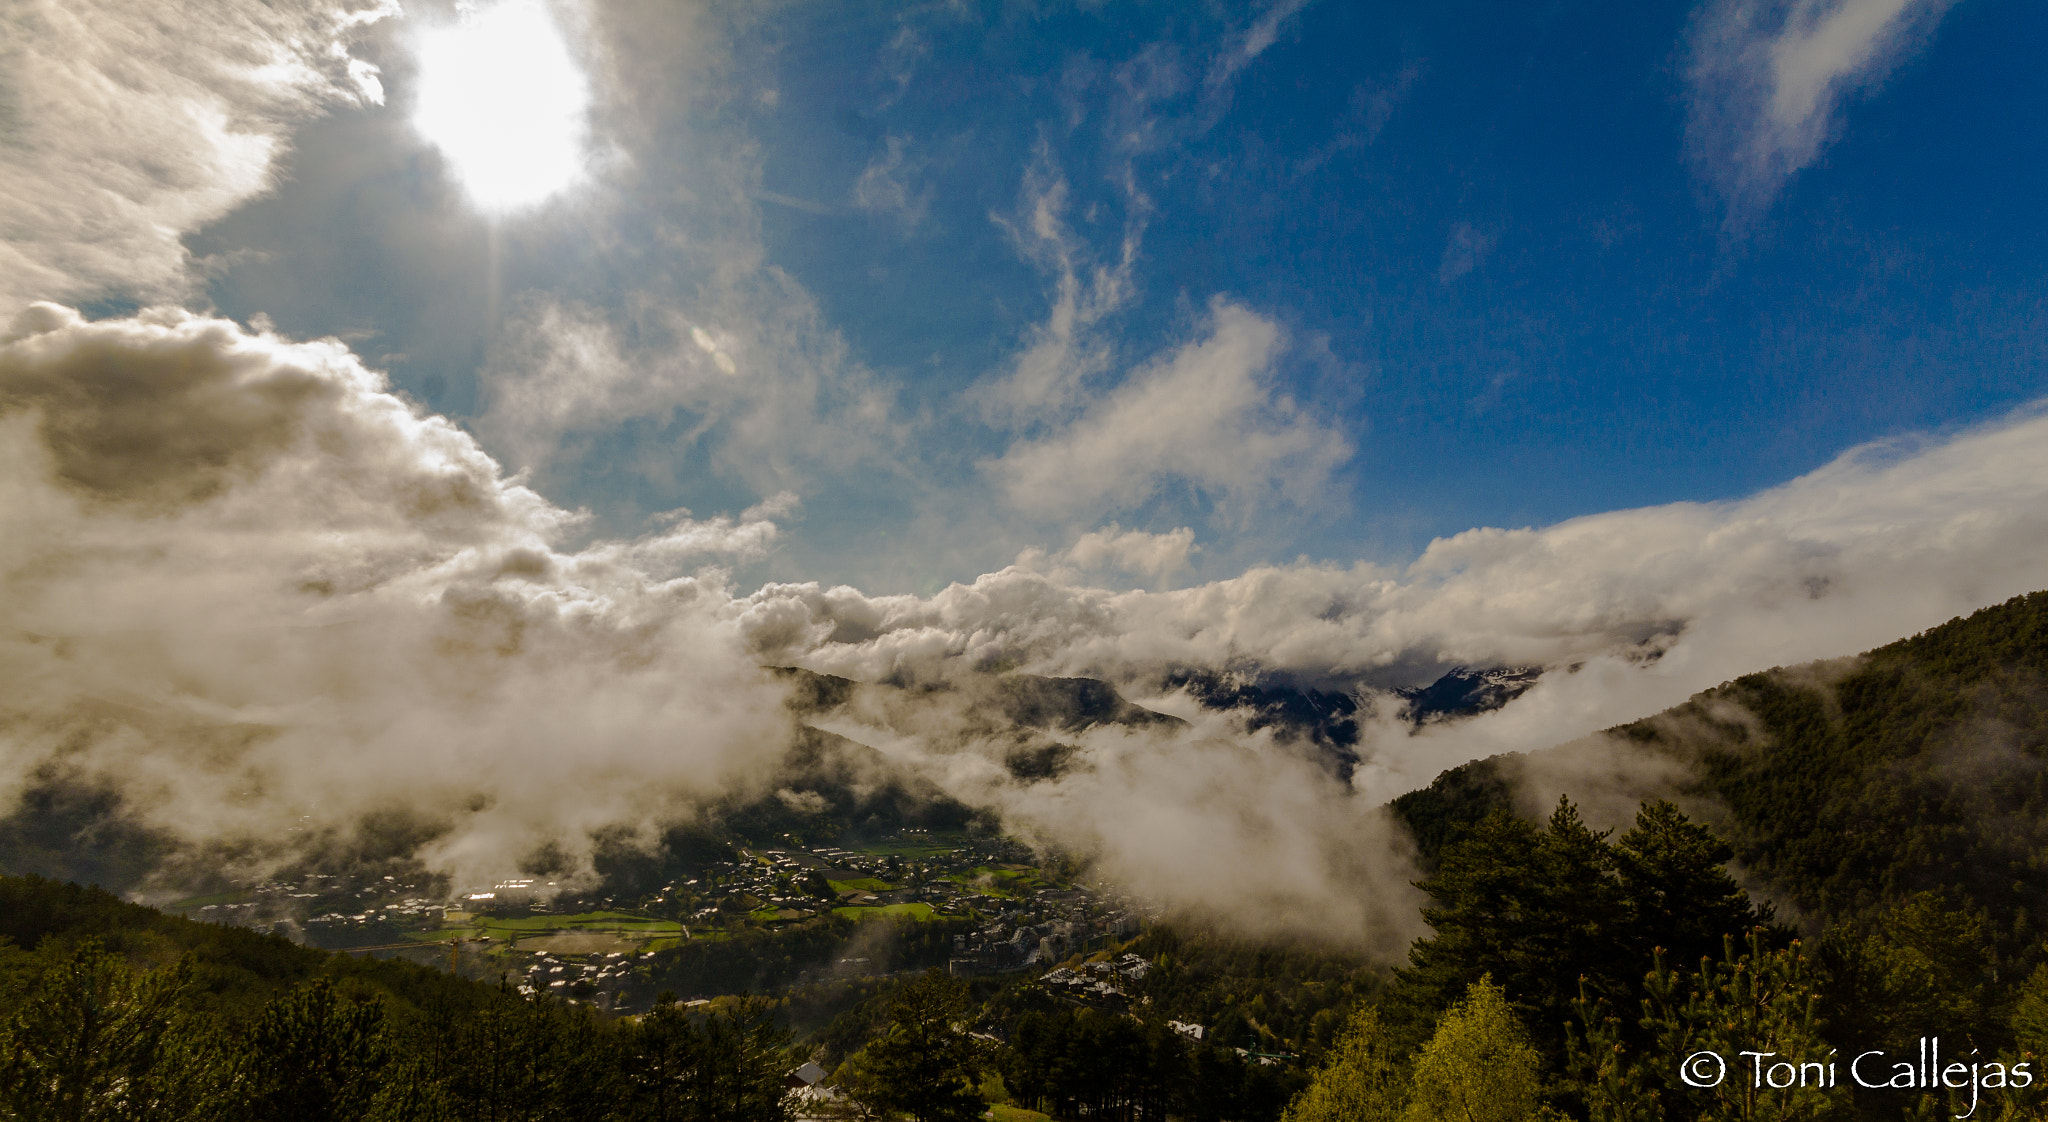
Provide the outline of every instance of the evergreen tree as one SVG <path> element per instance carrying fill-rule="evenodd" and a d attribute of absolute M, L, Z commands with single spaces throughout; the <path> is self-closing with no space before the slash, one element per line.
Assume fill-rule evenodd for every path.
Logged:
<path fill-rule="evenodd" d="M 1621 943 L 1618 918 L 1626 913 L 1621 888 L 1613 876 L 1615 858 L 1603 835 L 1587 829 L 1569 800 L 1561 800 L 1544 830 L 1499 810 L 1488 816 L 1469 836 L 1446 851 L 1437 874 L 1418 885 L 1437 902 L 1422 913 L 1436 934 L 1413 945 L 1391 1004 L 1403 1040 L 1417 1042 L 1438 1013 L 1460 999 L 1479 978 L 1490 975 L 1512 994 L 1527 1025 L 1562 1026 L 1577 995 L 1576 978 L 1591 977 L 1601 992 L 1626 991 L 1626 963 L 1637 956 Z"/>
<path fill-rule="evenodd" d="M 969 1005 L 966 985 L 935 969 L 905 987 L 892 1005 L 892 1022 L 883 1036 L 868 1045 L 854 1067 L 862 1076 L 860 1090 L 867 1105 L 880 1110 L 907 1113 L 918 1122 L 970 1122 L 979 1118 L 986 1106 L 976 1088 L 984 1066 L 980 1046 L 955 1023 L 966 1015 Z"/>
<path fill-rule="evenodd" d="M 1525 1122 L 1536 1115 L 1540 1106 L 1539 1056 L 1509 1004 L 1503 989 L 1484 977 L 1468 989 L 1466 998 L 1448 1011 L 1416 1059 L 1406 1118 L 1409 1122 Z"/>
<path fill-rule="evenodd" d="M 199 1073 L 167 1071 L 161 1064 L 180 1000 L 189 985 L 190 970 L 187 962 L 139 976 L 122 960 L 89 937 L 73 951 L 46 964 L 33 995 L 0 1036 L 0 1117 L 19 1122 L 94 1122 L 158 1116 L 160 1095 L 183 1076 Z"/>
<path fill-rule="evenodd" d="M 1627 905 L 1627 929 L 1620 940 L 1636 953 L 1661 945 L 1676 961 L 1689 962 L 1720 950 L 1724 936 L 1739 935 L 1772 920 L 1770 908 L 1756 908 L 1724 867 L 1734 854 L 1732 848 L 1706 828 L 1688 820 L 1671 802 L 1660 799 L 1642 804 L 1632 829 L 1619 838 L 1613 847 L 1619 883 Z"/>
<path fill-rule="evenodd" d="M 250 1122 L 355 1122 L 368 1116 L 389 1058 L 383 1011 L 378 1002 L 361 995 L 342 996 L 331 980 L 321 977 L 274 1000 L 253 1028 L 239 1059 L 238 1095 L 246 1104 L 235 1115 Z"/>
<path fill-rule="evenodd" d="M 1572 1080 L 1569 1089 L 1581 1101 L 1590 1122 L 1662 1122 L 1663 1115 L 1656 1084 L 1640 1048 L 1633 1041 L 1641 1033 L 1630 1033 L 1623 1019 L 1614 1012 L 1607 1001 L 1584 992 L 1574 1003 L 1575 1025 L 1567 1025 L 1567 1070 Z"/>
<path fill-rule="evenodd" d="M 1744 953 L 1738 956 L 1733 937 L 1726 938 L 1721 960 L 1703 959 L 1697 972 L 1685 975 L 1667 968 L 1660 953 L 1648 983 L 1649 997 L 1644 1003 L 1646 1025 L 1655 1040 L 1655 1051 L 1679 1064 L 1708 1051 L 1720 1058 L 1692 1071 L 1693 1085 L 1676 1079 L 1667 1085 L 1666 1101 L 1674 1105 L 1674 1116 L 1706 1122 L 1794 1122 L 1821 1117 L 1828 1105 L 1823 1079 L 1832 1048 L 1820 1035 L 1817 980 L 1798 942 L 1772 950 L 1763 927 L 1751 930 Z"/>
<path fill-rule="evenodd" d="M 614 1068 L 605 1051 L 605 1040 L 586 1009 L 567 1007 L 546 998 L 527 999 L 503 988 L 495 999 L 462 1024 L 450 1065 L 449 1090 L 461 1116 L 481 1122 L 537 1122 L 561 1118 L 598 1117 L 610 1093 L 605 1076 Z"/>
<path fill-rule="evenodd" d="M 1382 1029 L 1377 1009 L 1368 1005 L 1354 1015 L 1310 1085 L 1290 1104 L 1282 1122 L 1394 1122 L 1400 1118 L 1404 1105 L 1405 1082 L 1400 1059 Z"/>

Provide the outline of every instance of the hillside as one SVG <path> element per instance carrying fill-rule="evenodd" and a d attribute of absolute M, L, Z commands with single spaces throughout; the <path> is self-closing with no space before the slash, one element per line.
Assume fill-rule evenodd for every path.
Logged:
<path fill-rule="evenodd" d="M 1935 891 L 1992 920 L 2000 942 L 2016 948 L 2035 939 L 2048 897 L 2048 637 L 2048 593 L 2033 593 L 1847 660 L 1747 674 L 1652 717 L 1609 730 L 1599 741 L 1475 762 L 1445 773 L 1428 788 L 1397 799 L 1393 807 L 1414 833 L 1427 860 L 1493 808 L 1512 806 L 1518 780 L 1550 756 L 1626 749 L 1679 765 L 1683 777 L 1669 791 L 1728 841 L 1748 881 L 1785 911 L 1814 925 L 1861 917 L 1918 892 Z"/>

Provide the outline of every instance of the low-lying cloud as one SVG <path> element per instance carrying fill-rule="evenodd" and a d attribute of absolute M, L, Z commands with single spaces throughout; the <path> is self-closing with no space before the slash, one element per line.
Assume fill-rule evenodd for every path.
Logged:
<path fill-rule="evenodd" d="M 0 654 L 10 688 L 0 707 L 0 797 L 11 799 L 31 779 L 67 779 L 118 790 L 129 818 L 196 848 L 236 853 L 256 872 L 311 836 L 346 834 L 368 815 L 398 815 L 418 825 L 426 862 L 459 878 L 501 875 L 546 845 L 583 858 L 593 829 L 683 816 L 692 802 L 763 776 L 789 739 L 778 690 L 748 658 L 722 610 L 729 597 L 718 562 L 757 553 L 774 534 L 766 519 L 677 520 L 644 540 L 559 548 L 578 518 L 511 480 L 457 427 L 401 401 L 337 342 L 295 343 L 173 310 L 90 324 L 67 310 L 39 304 L 14 325 L 0 355 Z"/>
<path fill-rule="evenodd" d="M 0 337 L 0 746 L 0 802 L 42 782 L 71 781 L 118 792 L 129 819 L 232 871 L 254 876 L 379 822 L 404 822 L 415 857 L 463 882 L 502 876 L 542 851 L 587 871 L 595 833 L 645 838 L 730 794 L 805 801 L 775 773 L 796 732 L 784 680 L 761 667 L 795 665 L 875 684 L 816 721 L 1040 842 L 1091 857 L 1102 874 L 1154 900 L 1253 927 L 1397 948 L 1413 919 L 1406 845 L 1376 807 L 1471 758 L 1554 745 L 1651 713 L 1739 673 L 1861 650 L 2048 583 L 2048 415 L 2032 410 L 1946 439 L 1867 446 L 1786 485 L 1737 501 L 1621 510 L 1538 529 L 1477 529 L 1433 543 L 1412 565 L 1270 565 L 1192 588 L 1129 592 L 1091 583 L 1114 568 L 1164 579 L 1184 565 L 1194 535 L 1104 528 L 928 597 L 791 582 L 738 591 L 732 567 L 770 554 L 798 497 L 786 493 L 737 515 L 672 515 L 639 538 L 572 545 L 586 521 L 506 475 L 463 429 L 402 399 L 338 341 L 297 342 L 174 309 L 94 322 L 56 305 L 36 305 Z M 1355 767 L 1236 712 L 1204 709 L 1182 685 L 1187 670 L 1345 691 L 1360 699 Z M 1537 684 L 1490 714 L 1414 725 L 1388 690 L 1425 683 L 1453 665 L 1544 667 Z M 1036 726 L 1002 708 L 1010 672 L 1101 678 L 1172 720 L 1124 715 Z M 1058 767 L 1019 768 L 1020 752 Z"/>

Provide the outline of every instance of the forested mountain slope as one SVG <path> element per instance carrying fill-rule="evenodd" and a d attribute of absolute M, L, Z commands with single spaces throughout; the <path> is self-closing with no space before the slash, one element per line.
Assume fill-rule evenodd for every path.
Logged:
<path fill-rule="evenodd" d="M 2048 628 L 2048 593 L 2033 593 L 1850 659 L 1747 674 L 1655 716 L 1607 731 L 1600 743 L 1566 746 L 1551 753 L 1602 751 L 1640 754 L 1642 764 L 1676 763 L 1681 776 L 1670 792 L 1734 847 L 1736 867 L 1789 917 L 1819 923 L 1862 916 L 1915 893 L 1934 890 L 1989 920 L 2001 943 L 2015 946 L 2036 939 L 2048 893 Z M 1430 787 L 1397 800 L 1393 809 L 1409 824 L 1427 861 L 1494 807 L 1514 806 L 1517 784 L 1547 753 L 1494 758 L 1445 772 Z"/>

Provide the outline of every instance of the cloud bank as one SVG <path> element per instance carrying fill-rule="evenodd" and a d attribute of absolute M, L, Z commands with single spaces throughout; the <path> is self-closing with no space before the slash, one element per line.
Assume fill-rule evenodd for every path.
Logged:
<path fill-rule="evenodd" d="M 459 427 L 403 401 L 338 341 L 295 342 L 173 309 L 95 322 L 45 303 L 0 334 L 0 675 L 0 801 L 53 781 L 119 791 L 124 813 L 200 859 L 250 875 L 381 829 L 430 866 L 465 882 L 501 876 L 541 853 L 586 869 L 596 833 L 646 838 L 716 797 L 768 792 L 796 729 L 770 665 L 800 665 L 878 685 L 816 722 L 1000 818 L 1009 830 L 1091 856 L 1104 875 L 1163 904 L 1223 914 L 1256 929 L 1397 947 L 1411 918 L 1405 844 L 1376 807 L 1466 759 L 1557 744 L 1656 711 L 1748 670 L 1856 652 L 2048 582 L 2048 416 L 2035 410 L 1947 438 L 1868 445 L 1783 486 L 1741 500 L 1617 511 L 1538 529 L 1477 529 L 1436 542 L 1409 566 L 1271 565 L 1191 588 L 1122 592 L 1090 583 L 1113 568 L 1164 578 L 1184 565 L 1194 535 L 1105 529 L 927 597 L 799 583 L 735 590 L 730 567 L 773 551 L 793 494 L 730 517 L 673 515 L 641 538 L 567 546 L 582 521 L 506 475 Z M 1362 701 L 1358 763 L 1348 770 L 1240 712 L 1206 710 L 1174 684 L 1187 668 L 1350 691 Z M 1101 677 L 1180 723 L 1149 719 L 1048 726 L 989 719 L 1019 681 L 987 670 Z M 1546 667 L 1535 687 L 1487 715 L 1414 727 L 1384 690 L 1427 682 L 1454 664 Z M 1057 753 L 1064 766 L 1033 775 L 1015 767 L 1018 751 Z"/>
<path fill-rule="evenodd" d="M 1944 440 L 1905 440 L 1864 446 L 1793 482 L 1735 502 L 1675 504 L 1589 516 L 1541 529 L 1476 529 L 1435 542 L 1409 566 L 1295 564 L 1254 568 L 1237 577 L 1174 591 L 1114 591 L 1066 582 L 1036 564 L 1019 564 L 928 596 L 874 596 L 805 584 L 769 585 L 740 602 L 740 630 L 762 657 L 862 679 L 915 679 L 954 663 L 1106 677 L 1142 694 L 1180 667 L 1234 668 L 1337 689 L 1372 690 L 1424 684 L 1455 665 L 1552 667 L 1536 687 L 1493 715 L 1414 731 L 1385 709 L 1367 731 L 1358 785 L 1379 799 L 1427 782 L 1439 769 L 1499 751 L 1537 749 L 1654 712 L 1746 671 L 1863 650 L 2048 583 L 2048 416 L 2033 410 Z"/>
<path fill-rule="evenodd" d="M 561 850 L 572 866 L 588 854 L 591 830 L 684 817 L 695 799 L 731 789 L 766 769 L 789 740 L 776 689 L 751 662 L 720 610 L 728 595 L 717 563 L 757 554 L 775 535 L 767 520 L 678 520 L 645 540 L 556 548 L 578 519 L 504 476 L 466 433 L 401 401 L 337 342 L 294 343 L 174 310 L 91 324 L 55 305 L 36 305 L 8 331 L 0 360 L 0 661 L 11 690 L 0 706 L 0 797 L 9 802 L 27 783 L 66 780 L 118 790 L 132 820 L 250 872 L 292 857 L 311 838 L 347 838 L 369 817 L 406 821 L 429 865 L 463 879 L 501 875 L 544 846 Z"/>

